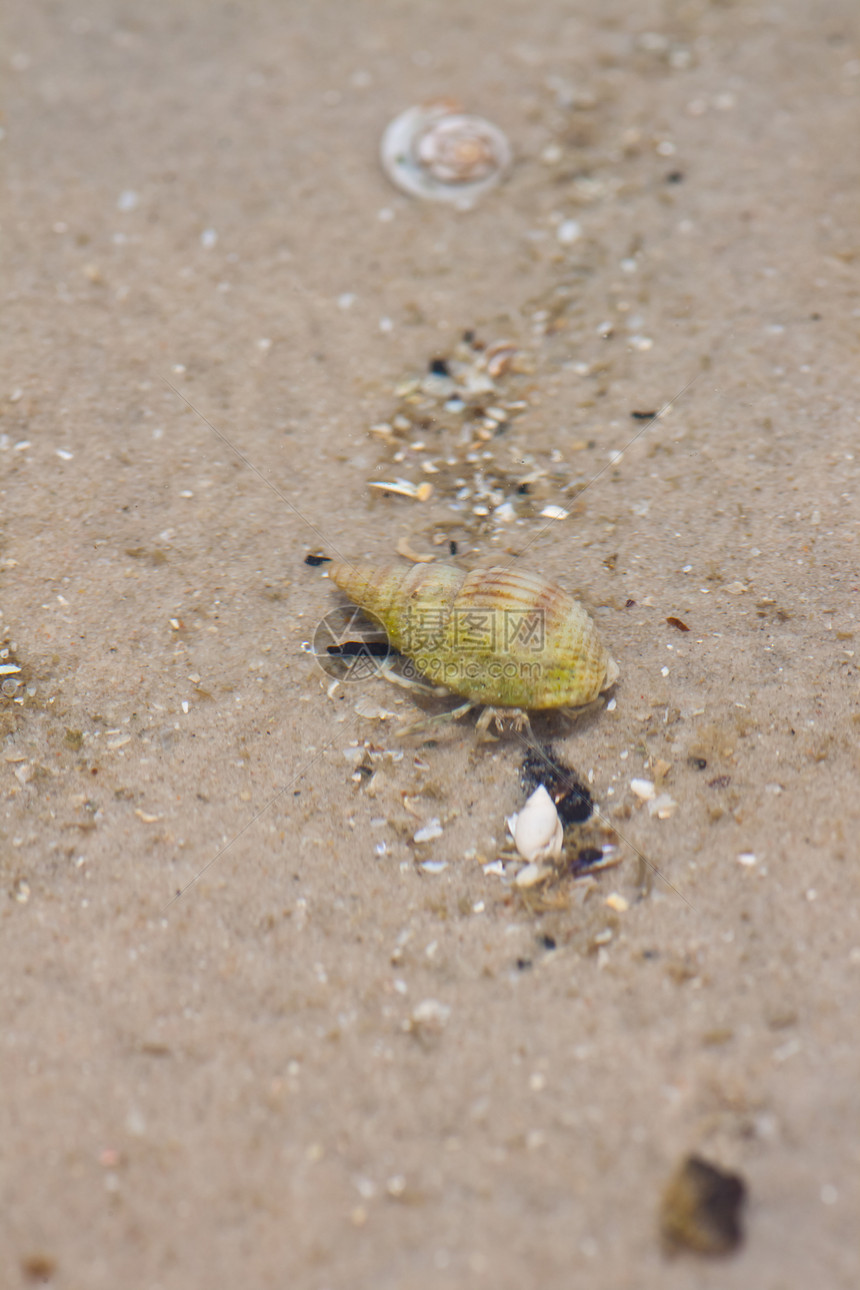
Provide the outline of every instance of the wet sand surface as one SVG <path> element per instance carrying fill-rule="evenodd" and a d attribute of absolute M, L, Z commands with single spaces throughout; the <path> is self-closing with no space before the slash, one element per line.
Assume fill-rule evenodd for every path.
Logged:
<path fill-rule="evenodd" d="M 0 833 L 3 995 L 0 1035 L 0 1281 L 12 1287 L 402 1287 L 857 1287 L 860 1196 L 860 852 L 860 452 L 858 116 L 860 23 L 855 3 L 462 3 L 38 3 L 8 6 L 3 58 L 3 349 L 0 391 Z M 589 785 L 600 815 L 568 833 L 568 851 L 596 840 L 618 845 L 618 867 L 522 891 L 506 849 L 505 817 L 523 806 L 520 738 L 478 745 L 472 716 L 430 743 L 396 734 L 420 713 L 411 694 L 374 678 L 335 686 L 306 650 L 319 621 L 343 600 L 306 553 L 406 564 L 397 548 L 451 558 L 464 569 L 512 562 L 556 580 L 585 603 L 621 669 L 611 698 L 573 724 L 539 717 L 534 728 Z M 498 187 L 467 212 L 401 195 L 378 165 L 378 139 L 398 111 L 445 94 L 506 131 L 515 160 Z M 743 1244 L 724 1260 L 662 1251 L 657 1210 L 670 1175 L 690 1152 L 742 1176 L 748 1191 Z M 503 420 L 453 411 L 420 384 L 434 358 L 467 364 L 504 338 L 517 354 L 487 393 Z M 424 501 L 367 487 L 393 478 L 434 485 Z M 634 778 L 651 782 L 660 811 L 629 787 Z"/>

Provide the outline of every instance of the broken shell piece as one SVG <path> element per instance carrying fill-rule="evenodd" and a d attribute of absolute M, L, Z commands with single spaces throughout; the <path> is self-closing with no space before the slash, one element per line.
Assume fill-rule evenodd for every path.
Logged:
<path fill-rule="evenodd" d="M 650 801 L 654 799 L 656 791 L 654 783 L 650 780 L 642 778 L 635 778 L 630 780 L 630 787 L 633 793 L 642 801 Z"/>
<path fill-rule="evenodd" d="M 442 873 L 448 866 L 448 862 L 444 860 L 428 860 L 421 863 L 418 867 L 424 872 L 434 875 Z"/>
<path fill-rule="evenodd" d="M 436 557 L 430 553 L 421 553 L 413 550 L 407 537 L 401 537 L 396 544 L 396 549 L 398 553 L 413 563 L 431 563 L 435 561 Z"/>
<path fill-rule="evenodd" d="M 544 786 L 540 785 L 530 796 L 521 812 L 509 818 L 507 822 L 517 850 L 524 859 L 530 862 L 537 862 L 557 859 L 561 852 L 563 840 L 563 827 L 552 798 Z M 519 885 L 528 885 L 521 882 L 522 873 L 518 878 Z"/>
<path fill-rule="evenodd" d="M 658 796 L 648 801 L 648 811 L 650 816 L 657 816 L 657 818 L 662 820 L 670 818 L 675 812 L 677 808 L 677 803 L 668 793 L 663 793 Z"/>
<path fill-rule="evenodd" d="M 462 209 L 468 209 L 483 193 L 496 184 L 511 160 L 511 150 L 505 135 L 495 126 L 483 118 L 462 113 L 459 104 L 450 100 L 438 100 L 427 104 L 409 108 L 394 119 L 384 132 L 380 152 L 383 169 L 394 184 L 409 195 L 452 203 Z"/>
<path fill-rule="evenodd" d="M 426 501 L 433 493 L 433 484 L 426 482 L 416 485 L 410 481 L 399 478 L 393 481 L 369 481 L 369 487 L 420 501 Z"/>
<path fill-rule="evenodd" d="M 372 720 L 387 720 L 395 718 L 398 714 L 386 709 L 366 696 L 362 696 L 356 704 L 354 709 L 357 715 Z"/>
<path fill-rule="evenodd" d="M 535 863 L 529 863 L 522 868 L 514 879 L 514 885 L 520 888 L 529 888 L 539 884 L 551 876 L 552 870 L 549 866 Z"/>
<path fill-rule="evenodd" d="M 443 832 L 439 819 L 434 816 L 425 826 L 417 830 L 413 836 L 413 841 L 417 843 L 425 843 L 436 839 L 442 836 Z"/>
<path fill-rule="evenodd" d="M 450 1006 L 432 998 L 423 1000 L 416 1006 L 411 1015 L 409 1029 L 419 1029 L 426 1032 L 437 1033 L 442 1030 L 450 1018 L 452 1010 Z"/>
<path fill-rule="evenodd" d="M 512 364 L 517 354 L 517 347 L 514 342 L 506 340 L 499 340 L 489 345 L 485 351 L 483 357 L 484 365 L 490 377 L 495 379 L 504 374 Z"/>

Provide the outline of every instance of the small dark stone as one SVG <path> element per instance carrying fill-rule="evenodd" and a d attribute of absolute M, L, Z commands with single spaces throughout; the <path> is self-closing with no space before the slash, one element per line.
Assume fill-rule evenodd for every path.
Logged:
<path fill-rule="evenodd" d="M 317 567 L 327 562 L 330 562 L 331 558 L 320 555 L 312 554 L 307 554 L 303 563 L 312 567 Z"/>
<path fill-rule="evenodd" d="M 557 946 L 556 940 L 550 935 L 545 935 L 541 937 L 542 947 L 548 951 L 556 950 Z"/>
<path fill-rule="evenodd" d="M 593 812 L 593 803 L 590 793 L 582 785 L 578 785 L 556 800 L 557 811 L 564 827 L 576 823 L 581 823 L 589 819 Z"/>
<path fill-rule="evenodd" d="M 535 744 L 529 747 L 521 765 L 521 784 L 529 795 L 540 785 L 544 785 L 554 802 L 563 826 L 586 821 L 593 813 L 593 802 L 589 791 L 574 771 L 557 758 L 550 745 L 540 746 Z"/>
<path fill-rule="evenodd" d="M 21 1261 L 21 1269 L 25 1278 L 31 1281 L 45 1284 L 53 1278 L 57 1265 L 54 1257 L 46 1253 L 38 1252 L 26 1255 Z"/>
<path fill-rule="evenodd" d="M 473 329 L 468 329 L 463 332 L 462 339 L 465 344 L 472 345 L 475 339 L 475 333 Z"/>
<path fill-rule="evenodd" d="M 676 184 L 683 181 L 685 177 L 683 171 L 675 170 L 670 172 L 666 175 L 665 180 L 668 183 Z"/>
<path fill-rule="evenodd" d="M 625 608 L 628 609 L 635 607 L 637 602 L 634 599 L 628 598 L 625 603 Z"/>
<path fill-rule="evenodd" d="M 447 360 L 443 358 L 433 358 L 429 364 L 429 372 L 433 375 L 444 377 L 450 376 L 450 371 L 448 365 Z"/>
<path fill-rule="evenodd" d="M 631 418 L 636 420 L 647 421 L 654 419 L 658 414 L 657 410 L 645 411 L 641 411 L 635 410 L 630 413 Z"/>
<path fill-rule="evenodd" d="M 578 873 L 586 870 L 603 859 L 603 852 L 601 848 L 597 847 L 585 847 L 580 850 L 572 861 L 570 867 L 572 872 Z"/>
<path fill-rule="evenodd" d="M 660 1216 L 661 1233 L 667 1248 L 675 1250 L 683 1248 L 702 1254 L 727 1254 L 736 1249 L 744 1238 L 740 1214 L 746 1198 L 746 1184 L 739 1175 L 723 1170 L 700 1157 L 691 1155 L 683 1161 L 666 1187 L 662 1200 Z"/>
<path fill-rule="evenodd" d="M 449 550 L 449 554 L 452 556 L 456 556 L 458 552 L 458 543 L 454 540 L 450 540 L 448 544 Z"/>
<path fill-rule="evenodd" d="M 519 957 L 516 961 L 517 970 L 523 971 L 532 968 L 532 961 L 529 959 Z"/>
<path fill-rule="evenodd" d="M 519 495 L 528 495 L 529 491 L 529 485 L 526 483 L 521 483 L 516 490 Z"/>
<path fill-rule="evenodd" d="M 697 756 L 691 756 L 689 759 L 689 764 L 697 770 L 703 770 L 707 768 L 707 761 L 705 758 Z"/>

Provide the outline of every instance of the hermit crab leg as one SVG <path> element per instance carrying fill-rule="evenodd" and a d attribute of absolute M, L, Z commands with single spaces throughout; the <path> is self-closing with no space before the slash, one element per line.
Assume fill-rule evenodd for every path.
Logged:
<path fill-rule="evenodd" d="M 398 730 L 397 734 L 401 736 L 422 735 L 433 731 L 463 717 L 476 706 L 473 702 L 467 701 L 452 710 L 418 721 Z"/>
<path fill-rule="evenodd" d="M 449 695 L 450 691 L 444 686 L 434 685 L 416 678 L 404 676 L 395 670 L 396 656 L 390 656 L 381 663 L 377 674 L 391 683 L 409 691 L 427 696 L 440 697 Z"/>

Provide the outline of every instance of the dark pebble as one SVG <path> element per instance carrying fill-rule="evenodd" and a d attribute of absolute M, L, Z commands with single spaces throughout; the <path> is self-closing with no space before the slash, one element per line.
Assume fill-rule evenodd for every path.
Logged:
<path fill-rule="evenodd" d="M 741 1215 L 747 1192 L 745 1182 L 739 1175 L 723 1170 L 700 1157 L 691 1155 L 683 1161 L 667 1186 L 662 1199 L 660 1218 L 661 1235 L 666 1246 L 671 1250 L 686 1249 L 702 1254 L 727 1254 L 736 1249 L 743 1239 Z"/>

